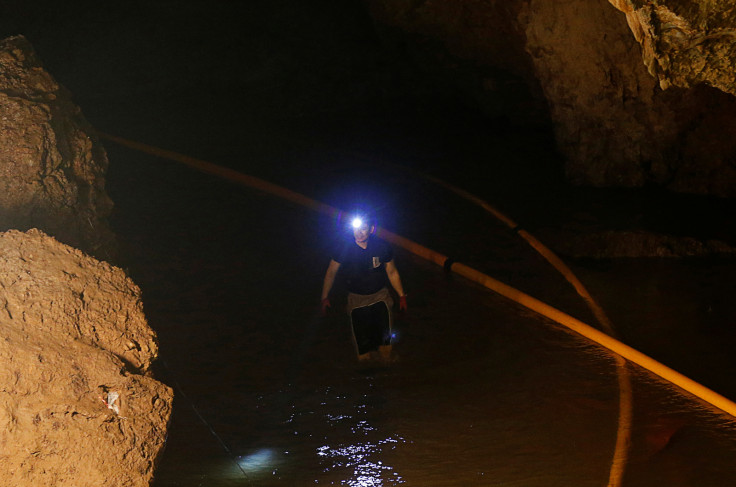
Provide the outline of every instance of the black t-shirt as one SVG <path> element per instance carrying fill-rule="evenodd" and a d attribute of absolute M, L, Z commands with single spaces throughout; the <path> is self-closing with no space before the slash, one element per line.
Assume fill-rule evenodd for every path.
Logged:
<path fill-rule="evenodd" d="M 387 278 L 385 264 L 393 259 L 393 249 L 385 242 L 372 236 L 368 240 L 368 244 L 366 249 L 361 248 L 352 238 L 338 247 L 331 258 L 341 264 L 341 269 L 345 274 L 348 291 L 357 294 L 367 295 L 375 293 L 386 286 Z"/>

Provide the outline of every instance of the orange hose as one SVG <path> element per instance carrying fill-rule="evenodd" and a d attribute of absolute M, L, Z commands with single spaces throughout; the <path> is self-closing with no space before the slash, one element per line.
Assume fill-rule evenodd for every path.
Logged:
<path fill-rule="evenodd" d="M 564 326 L 610 350 L 624 358 L 639 365 L 673 384 L 735 417 L 736 417 L 736 403 L 720 395 L 608 335 L 514 288 L 461 263 L 454 263 L 451 267 L 452 271 L 524 306 Z M 335 208 L 269 182 L 219 166 L 173 152 L 106 134 L 100 134 L 101 137 L 143 152 L 181 162 L 210 174 L 257 189 L 305 206 L 320 212 L 334 215 L 339 211 Z M 379 229 L 379 234 L 396 245 L 439 265 L 445 265 L 447 258 L 441 254 L 383 229 Z"/>
<path fill-rule="evenodd" d="M 615 329 L 603 310 L 588 292 L 582 283 L 560 258 L 533 236 L 518 226 L 516 222 L 486 202 L 471 193 L 430 175 L 401 166 L 385 162 L 382 164 L 401 170 L 410 172 L 434 183 L 456 194 L 480 207 L 514 230 L 557 270 L 575 289 L 589 307 L 600 324 L 610 335 L 615 336 Z M 619 417 L 614 457 L 609 475 L 608 487 L 620 487 L 622 483 L 630 445 L 631 431 L 631 422 L 633 415 L 633 390 L 631 384 L 630 375 L 625 362 L 621 357 L 615 357 L 618 370 L 619 396 Z"/>

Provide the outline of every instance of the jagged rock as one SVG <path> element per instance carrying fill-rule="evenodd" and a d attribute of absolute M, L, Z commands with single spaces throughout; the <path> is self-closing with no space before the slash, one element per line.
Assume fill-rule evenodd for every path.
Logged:
<path fill-rule="evenodd" d="M 0 432 L 0 485 L 27 487 L 45 485 L 79 487 L 107 485 L 124 486 L 148 486 L 151 482 L 156 461 L 164 446 L 173 397 L 171 389 L 150 377 L 149 368 L 158 351 L 155 334 L 146 324 L 140 299 L 140 291 L 122 270 L 88 256 L 35 229 L 27 232 L 11 231 L 0 234 Z"/>
<path fill-rule="evenodd" d="M 650 73 L 658 79 L 661 87 L 665 89 L 671 86 L 688 87 L 704 83 L 736 96 L 736 6 L 731 0 L 660 0 L 656 1 L 610 0 L 611 4 L 626 14 L 627 22 L 637 41 L 641 44 L 643 59 Z"/>
<path fill-rule="evenodd" d="M 104 190 L 104 176 L 108 163 L 105 151 L 79 109 L 71 100 L 71 95 L 46 72 L 29 42 L 22 35 L 0 40 L 0 230 L 39 228 L 68 244 L 102 258 L 114 256 L 114 239 L 106 221 L 113 204 Z"/>
<path fill-rule="evenodd" d="M 423 52 L 412 57 L 414 64 L 433 74 L 439 65 L 447 74 L 444 79 L 456 78 L 455 89 L 473 92 L 485 91 L 485 97 L 473 96 L 479 107 L 499 106 L 487 98 L 513 100 L 499 73 L 509 73 L 528 84 L 527 94 L 540 97 L 554 128 L 557 145 L 565 160 L 566 178 L 576 185 L 638 187 L 653 185 L 681 192 L 736 197 L 736 97 L 702 85 L 691 88 L 673 88 L 663 91 L 642 62 L 642 49 L 630 31 L 635 30 L 640 39 L 655 39 L 656 66 L 667 65 L 667 70 L 656 68 L 659 79 L 687 80 L 674 83 L 684 87 L 704 82 L 731 92 L 728 87 L 736 73 L 731 67 L 736 40 L 725 27 L 733 20 L 734 7 L 723 2 L 707 2 L 708 8 L 698 9 L 695 2 L 680 1 L 679 16 L 707 26 L 692 35 L 695 51 L 682 50 L 673 40 L 665 41 L 657 31 L 646 31 L 644 20 L 630 28 L 632 15 L 641 16 L 651 2 L 613 1 L 622 9 L 631 4 L 640 5 L 626 16 L 606 0 L 472 0 L 411 2 L 404 0 L 365 0 L 378 23 L 403 32 L 399 41 L 386 36 L 393 51 Z M 523 111 L 538 116 L 538 111 L 520 102 L 506 107 L 512 120 L 524 120 Z M 671 36 L 677 36 L 678 29 L 663 24 L 656 27 Z M 715 30 L 709 30 L 719 16 L 717 9 L 722 8 L 723 17 Z M 677 1 L 657 2 L 659 11 Z"/>

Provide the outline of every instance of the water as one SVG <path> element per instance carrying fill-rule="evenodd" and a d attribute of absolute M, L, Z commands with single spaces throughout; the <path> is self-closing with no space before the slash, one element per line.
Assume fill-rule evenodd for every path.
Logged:
<path fill-rule="evenodd" d="M 130 262 L 129 272 L 144 291 L 145 312 L 160 338 L 163 362 L 156 368 L 159 379 L 176 387 L 177 397 L 169 441 L 154 486 L 312 485 L 389 486 L 497 485 L 594 486 L 607 484 L 616 438 L 619 394 L 614 360 L 608 353 L 527 310 L 399 250 L 397 262 L 410 297 L 410 313 L 397 322 L 397 362 L 388 367 L 360 368 L 356 363 L 346 321 L 339 312 L 323 320 L 317 316 L 317 301 L 333 222 L 293 206 L 201 176 L 183 168 L 113 149 L 111 154 L 129 162 L 111 173 L 119 209 L 115 222 Z M 736 444 L 732 420 L 634 366 L 634 416 L 631 445 L 623 486 L 720 486 L 734 477 Z M 708 340 L 689 329 L 691 314 L 678 319 L 698 285 L 680 267 L 695 267 L 704 281 L 714 277 L 706 264 L 660 263 L 582 267 L 577 269 L 626 336 L 660 345 L 646 352 L 667 356 L 668 346 L 686 354 L 686 345 L 707 348 Z M 669 334 L 691 337 L 690 341 L 661 340 L 664 325 L 650 318 L 667 310 L 665 296 L 683 296 L 666 321 Z M 631 282 L 662 289 L 638 302 L 622 299 Z M 551 273 L 544 277 L 530 272 L 531 282 L 547 281 L 555 287 L 562 303 L 572 299 Z M 711 380 L 727 380 L 733 367 L 704 377 Z M 123 192 L 124 177 L 136 192 Z"/>

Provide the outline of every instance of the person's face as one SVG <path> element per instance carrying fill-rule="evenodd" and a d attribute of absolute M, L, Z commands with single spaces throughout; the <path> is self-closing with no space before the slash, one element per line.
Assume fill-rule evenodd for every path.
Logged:
<path fill-rule="evenodd" d="M 373 227 L 367 224 L 364 224 L 354 229 L 354 238 L 357 243 L 365 243 L 368 239 L 371 233 L 372 233 Z"/>

